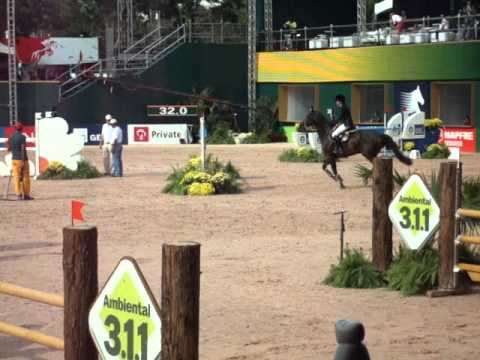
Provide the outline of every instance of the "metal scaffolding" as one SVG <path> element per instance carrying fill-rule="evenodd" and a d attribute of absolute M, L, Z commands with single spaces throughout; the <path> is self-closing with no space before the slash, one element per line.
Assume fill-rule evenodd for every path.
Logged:
<path fill-rule="evenodd" d="M 117 12 L 116 31 L 115 48 L 117 55 L 128 47 L 133 44 L 133 39 L 134 23 L 133 18 L 134 14 L 133 7 L 133 0 L 117 0 Z"/>
<path fill-rule="evenodd" d="M 7 38 L 8 54 L 8 75 L 9 97 L 9 117 L 10 125 L 13 126 L 17 122 L 18 118 L 17 91 L 17 72 L 16 49 L 16 40 L 15 9 L 15 0 L 7 0 L 6 4 L 7 8 L 7 30 L 6 34 Z"/>
<path fill-rule="evenodd" d="M 264 20 L 265 24 L 266 44 L 266 48 L 269 52 L 273 50 L 273 11 L 272 0 L 264 0 L 264 15 L 265 19 Z"/>
<path fill-rule="evenodd" d="M 250 131 L 254 130 L 255 126 L 255 117 L 256 95 L 256 67 L 257 69 L 256 62 L 256 0 L 248 0 L 248 97 L 249 117 L 248 126 Z"/>
<path fill-rule="evenodd" d="M 357 33 L 361 33 L 366 31 L 367 17 L 367 0 L 357 0 Z"/>

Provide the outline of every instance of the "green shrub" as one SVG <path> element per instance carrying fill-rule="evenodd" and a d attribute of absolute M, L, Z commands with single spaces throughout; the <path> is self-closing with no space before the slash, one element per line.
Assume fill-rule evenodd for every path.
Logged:
<path fill-rule="evenodd" d="M 237 193 L 241 190 L 239 180 L 240 176 L 238 170 L 229 162 L 225 165 L 217 159 L 209 155 L 206 160 L 205 169 L 201 169 L 201 160 L 197 157 L 192 157 L 184 167 L 178 168 L 173 168 L 172 172 L 167 178 L 167 182 L 162 192 L 178 195 L 201 195 L 228 194 Z"/>
<path fill-rule="evenodd" d="M 337 265 L 332 265 L 328 274 L 324 281 L 324 284 L 341 288 L 377 288 L 383 286 L 383 279 L 381 274 L 369 260 L 359 250 L 346 250 L 343 260 Z"/>
<path fill-rule="evenodd" d="M 366 186 L 371 179 L 373 175 L 373 169 L 363 165 L 359 164 L 357 164 L 354 169 L 354 175 L 362 179 L 363 184 Z"/>
<path fill-rule="evenodd" d="M 445 144 L 432 144 L 427 147 L 427 151 L 422 154 L 422 158 L 429 159 L 444 159 L 449 157 L 450 153 L 449 149 L 448 148 Z"/>
<path fill-rule="evenodd" d="M 279 159 L 282 162 L 297 162 L 316 163 L 324 161 L 324 156 L 317 151 L 313 149 L 305 147 L 301 147 L 296 149 L 291 149 L 285 150 L 280 154 Z"/>
<path fill-rule="evenodd" d="M 255 120 L 254 128 L 252 129 L 255 134 L 270 134 L 277 128 L 278 122 L 275 116 L 275 110 L 274 112 L 275 105 L 273 101 L 270 97 L 262 96 L 257 99 L 256 103 Z"/>
<path fill-rule="evenodd" d="M 207 141 L 208 144 L 235 144 L 235 141 L 232 135 L 232 132 L 230 128 L 227 123 L 223 122 L 219 122 L 215 127 L 212 134 L 208 136 Z"/>
<path fill-rule="evenodd" d="M 268 135 L 265 133 L 261 134 L 253 133 L 252 134 L 244 138 L 242 142 L 244 144 L 259 144 L 270 143 L 271 141 Z"/>
<path fill-rule="evenodd" d="M 404 295 L 410 295 L 421 294 L 436 287 L 438 282 L 439 256 L 438 251 L 432 248 L 426 248 L 420 251 L 409 250 L 401 246 L 399 252 L 393 261 L 391 266 L 386 275 L 389 289 L 400 291 Z"/>
<path fill-rule="evenodd" d="M 37 179 L 46 180 L 61 180 L 82 179 L 86 179 L 97 178 L 103 175 L 92 165 L 86 160 L 81 160 L 78 164 L 77 170 L 73 171 L 64 166 L 63 164 L 57 161 L 51 162 L 45 172 L 40 175 Z"/>

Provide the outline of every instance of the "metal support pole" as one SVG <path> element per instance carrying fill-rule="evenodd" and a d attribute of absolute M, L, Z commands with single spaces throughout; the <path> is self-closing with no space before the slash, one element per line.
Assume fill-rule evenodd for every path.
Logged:
<path fill-rule="evenodd" d="M 256 71 L 257 71 L 256 56 L 256 42 L 257 38 L 256 33 L 256 0 L 248 0 L 248 96 L 249 118 L 248 127 L 250 131 L 255 130 L 255 117 L 256 95 L 256 80 L 257 76 Z"/>
<path fill-rule="evenodd" d="M 7 8 L 7 30 L 6 34 L 7 38 L 8 54 L 8 75 L 9 97 L 9 118 L 10 126 L 13 126 L 17 122 L 18 118 L 17 93 L 17 69 L 16 46 L 16 33 L 15 10 L 15 0 L 7 0 L 6 4 Z"/>
<path fill-rule="evenodd" d="M 201 161 L 202 169 L 205 170 L 206 156 L 206 150 L 205 131 L 205 117 L 201 115 L 200 120 L 200 134 L 201 154 Z"/>

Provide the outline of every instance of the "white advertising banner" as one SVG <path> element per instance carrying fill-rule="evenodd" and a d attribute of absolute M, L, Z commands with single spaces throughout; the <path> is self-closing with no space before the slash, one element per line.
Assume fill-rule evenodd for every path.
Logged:
<path fill-rule="evenodd" d="M 54 37 L 43 40 L 41 43 L 43 48 L 38 51 L 38 54 L 32 54 L 32 56 L 38 58 L 38 65 L 75 65 L 81 63 L 93 63 L 99 61 L 99 53 L 98 38 L 85 38 L 77 37 L 75 38 Z"/>
<path fill-rule="evenodd" d="M 191 135 L 187 124 L 150 124 L 146 125 L 142 124 L 136 124 L 132 125 L 128 125 L 128 144 L 186 144 L 191 143 Z"/>
<path fill-rule="evenodd" d="M 393 0 L 385 0 L 375 4 L 374 7 L 375 15 L 378 15 L 384 12 L 393 8 Z"/>

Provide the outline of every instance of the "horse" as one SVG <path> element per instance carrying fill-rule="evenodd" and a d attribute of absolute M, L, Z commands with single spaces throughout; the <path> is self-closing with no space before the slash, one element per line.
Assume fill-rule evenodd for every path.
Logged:
<path fill-rule="evenodd" d="M 361 131 L 355 130 L 350 133 L 348 140 L 343 143 L 343 154 L 340 155 L 335 152 L 335 141 L 330 137 L 331 128 L 327 120 L 323 114 L 312 110 L 306 117 L 303 123 L 306 128 L 315 128 L 319 137 L 324 155 L 324 159 L 322 167 L 329 177 L 340 184 L 341 189 L 345 188 L 342 177 L 338 174 L 336 163 L 338 158 L 347 157 L 357 154 L 362 154 L 365 158 L 371 162 L 379 153 L 384 147 L 393 152 L 399 161 L 407 165 L 412 165 L 412 160 L 404 155 L 390 136 L 372 131 Z M 326 167 L 330 166 L 331 171 Z"/>

